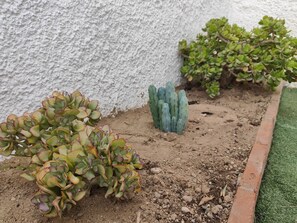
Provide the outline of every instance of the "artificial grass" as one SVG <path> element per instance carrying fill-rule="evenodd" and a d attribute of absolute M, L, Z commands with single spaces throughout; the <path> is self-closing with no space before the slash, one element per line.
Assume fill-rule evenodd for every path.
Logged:
<path fill-rule="evenodd" d="M 262 182 L 256 208 L 256 223 L 297 223 L 297 89 L 293 89 L 285 88 L 283 91 L 274 134 L 272 146 L 268 159 L 268 161 Z"/>

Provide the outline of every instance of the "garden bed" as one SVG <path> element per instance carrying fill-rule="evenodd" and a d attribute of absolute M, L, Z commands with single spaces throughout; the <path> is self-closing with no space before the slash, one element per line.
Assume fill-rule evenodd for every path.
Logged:
<path fill-rule="evenodd" d="M 143 189 L 141 193 L 129 201 L 118 201 L 104 198 L 105 190 L 101 189 L 94 189 L 90 196 L 82 201 L 61 219 L 46 219 L 31 205 L 30 200 L 37 187 L 18 176 L 22 172 L 17 166 L 25 165 L 28 160 L 20 158 L 13 158 L 0 163 L 0 179 L 1 183 L 0 192 L 0 222 L 138 222 L 227 222 L 238 180 L 245 167 L 246 162 L 255 139 L 256 133 L 270 98 L 269 93 L 255 87 L 246 89 L 235 88 L 230 90 L 223 90 L 220 97 L 215 100 L 208 99 L 204 92 L 193 90 L 187 92 L 190 104 L 189 109 L 189 124 L 183 136 L 172 133 L 164 133 L 154 128 L 148 106 L 138 109 L 119 114 L 114 118 L 110 117 L 102 120 L 99 125 L 109 124 L 113 130 L 125 138 L 140 155 L 145 164 L 145 168 L 141 170 Z"/>

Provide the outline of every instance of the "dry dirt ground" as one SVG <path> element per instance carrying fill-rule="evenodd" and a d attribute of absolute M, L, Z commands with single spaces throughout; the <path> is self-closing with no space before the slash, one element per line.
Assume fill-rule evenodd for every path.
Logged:
<path fill-rule="evenodd" d="M 166 134 L 154 128 L 148 106 L 138 109 L 119 114 L 115 117 L 104 118 L 99 125 L 109 124 L 115 133 L 116 132 L 125 138 L 141 156 L 145 164 L 145 168 L 141 170 L 143 189 L 141 193 L 127 201 L 118 201 L 104 198 L 105 189 L 94 188 L 90 196 L 82 201 L 61 219 L 47 219 L 41 216 L 37 209 L 30 203 L 30 199 L 37 189 L 34 183 L 28 182 L 18 176 L 22 171 L 18 166 L 28 164 L 28 160 L 21 158 L 13 158 L 0 163 L 0 223 L 21 222 L 43 223 L 48 222 L 65 222 L 70 223 L 78 222 L 82 223 L 91 222 L 122 223 L 187 222 L 226 222 L 232 205 L 233 198 L 240 175 L 243 171 L 259 125 L 270 98 L 269 93 L 256 88 L 243 89 L 236 88 L 222 91 L 221 96 L 215 100 L 210 100 L 202 91 L 192 90 L 187 92 L 190 103 L 189 123 L 184 135 Z"/>

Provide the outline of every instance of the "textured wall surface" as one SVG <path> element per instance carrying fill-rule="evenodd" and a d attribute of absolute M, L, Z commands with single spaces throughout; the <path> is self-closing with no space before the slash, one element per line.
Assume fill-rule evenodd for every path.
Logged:
<path fill-rule="evenodd" d="M 229 12 L 229 16 L 230 22 L 234 23 L 238 23 L 239 25 L 243 25 L 247 28 L 250 29 L 257 25 L 260 19 L 265 15 L 281 18 L 286 20 L 286 26 L 292 31 L 291 34 L 297 37 L 297 0 L 244 0 L 246 1 L 238 0 L 232 0 L 232 4 Z"/>
<path fill-rule="evenodd" d="M 0 118 L 1 122 L 8 114 L 13 113 L 19 115 L 26 111 L 31 111 L 39 105 L 41 100 L 56 89 L 70 91 L 78 89 L 89 97 L 100 100 L 102 113 L 106 115 L 114 111 L 138 107 L 147 102 L 147 89 L 150 84 L 162 85 L 169 80 L 179 83 L 180 58 L 177 53 L 177 45 L 179 40 L 183 38 L 191 39 L 195 37 L 203 25 L 208 19 L 226 15 L 228 8 L 227 0 L 183 0 L 179 1 L 163 0 L 100 0 L 96 1 L 62 0 L 0 0 Z"/>

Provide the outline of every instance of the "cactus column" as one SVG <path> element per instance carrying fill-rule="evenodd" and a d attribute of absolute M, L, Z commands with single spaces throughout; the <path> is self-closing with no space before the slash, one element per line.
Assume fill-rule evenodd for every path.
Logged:
<path fill-rule="evenodd" d="M 188 100 L 185 91 L 181 90 L 178 94 L 175 91 L 174 85 L 171 81 L 166 84 L 166 88 L 161 87 L 157 90 L 154 85 L 149 86 L 149 104 L 151 112 L 153 118 L 154 126 L 165 132 L 177 132 L 178 134 L 182 134 L 185 128 L 188 120 Z"/>

